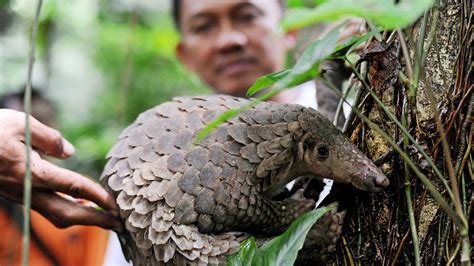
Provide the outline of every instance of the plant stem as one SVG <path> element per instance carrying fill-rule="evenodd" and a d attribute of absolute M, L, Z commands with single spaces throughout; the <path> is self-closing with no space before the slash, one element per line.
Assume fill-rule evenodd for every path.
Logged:
<path fill-rule="evenodd" d="M 349 129 L 355 113 L 351 110 L 346 120 L 342 130 L 343 134 L 347 135 L 346 134 Z M 360 99 L 362 92 L 361 88 L 362 84 L 359 80 L 359 84 L 357 84 L 356 90 L 356 94 L 354 98 L 353 106 L 358 106 L 360 102 Z M 366 62 L 362 62 L 360 66 L 361 70 L 361 75 L 365 76 L 367 68 L 367 64 Z"/>
<path fill-rule="evenodd" d="M 138 18 L 137 10 L 135 8 L 130 14 L 129 27 L 129 31 L 127 45 L 125 54 L 124 67 L 122 71 L 122 77 L 120 87 L 120 97 L 117 106 L 116 118 L 116 122 L 120 125 L 125 124 L 125 117 L 127 102 L 129 95 L 131 79 L 134 64 L 133 59 L 135 39 L 136 26 Z"/>
<path fill-rule="evenodd" d="M 462 235 L 466 234 L 465 225 L 463 219 L 450 207 L 448 203 L 443 197 L 437 190 L 430 181 L 411 160 L 409 156 L 400 148 L 394 140 L 377 125 L 361 112 L 357 107 L 353 106 L 353 111 L 372 129 L 379 133 L 381 137 L 385 140 L 398 152 L 401 157 L 408 165 L 425 186 L 432 196 L 437 201 L 440 206 L 454 222 L 460 229 L 461 236 Z M 336 87 L 325 79 L 327 85 L 341 98 L 341 93 L 335 88 Z M 409 138 L 411 137 L 410 133 L 405 135 Z"/>
<path fill-rule="evenodd" d="M 451 181 L 451 186 L 453 193 L 454 198 L 453 202 L 456 212 L 461 219 L 463 224 L 457 224 L 460 235 L 461 236 L 462 246 L 461 263 L 465 265 L 470 265 L 470 250 L 471 248 L 469 238 L 467 218 L 466 218 L 461 204 L 461 200 L 460 196 L 458 183 L 454 167 L 452 161 L 451 153 L 448 142 L 446 136 L 446 132 L 444 128 L 440 119 L 440 115 L 438 109 L 436 105 L 436 100 L 433 92 L 428 85 L 425 90 L 426 92 L 433 111 L 438 130 L 440 133 L 440 137 L 442 141 L 442 145 L 445 158 L 445 161 Z"/>
<path fill-rule="evenodd" d="M 354 65 L 349 62 L 350 66 L 357 77 L 359 78 L 366 89 L 371 95 L 377 103 L 387 115 L 397 126 L 403 133 L 411 142 L 423 156 L 431 167 L 440 180 L 443 184 L 451 200 L 455 199 L 454 198 L 451 190 L 443 175 L 431 158 L 424 150 L 408 131 L 403 126 L 398 120 L 393 113 L 390 112 L 382 102 L 378 96 L 371 90 L 369 85 L 364 81 L 357 70 Z"/>
<path fill-rule="evenodd" d="M 24 180 L 23 202 L 24 206 L 23 236 L 22 239 L 22 266 L 28 265 L 29 255 L 30 222 L 31 196 L 32 179 L 31 166 L 31 136 L 30 125 L 31 103 L 31 88 L 33 68 L 35 60 L 35 52 L 36 38 L 38 29 L 39 19 L 42 4 L 42 0 L 38 0 L 34 21 L 32 27 L 31 37 L 30 42 L 29 61 L 24 101 L 25 119 L 25 136 L 26 158 L 26 172 Z"/>
<path fill-rule="evenodd" d="M 464 217 L 464 214 L 462 210 L 459 191 L 459 187 L 452 162 L 451 152 L 449 146 L 446 136 L 446 132 L 444 128 L 440 119 L 440 115 L 438 109 L 436 105 L 436 100 L 433 92 L 428 85 L 426 88 L 427 95 L 431 105 L 434 115 L 438 130 L 440 133 L 440 137 L 442 141 L 443 151 L 444 151 L 445 161 L 451 181 L 451 188 L 453 192 L 454 198 L 453 202 L 456 210 L 460 216 Z"/>
<path fill-rule="evenodd" d="M 408 49 L 403 32 L 399 29 L 397 29 L 397 34 L 398 34 L 401 45 L 402 51 L 404 58 L 408 74 L 408 78 L 411 80 L 413 80 L 413 71 L 410 58 Z"/>
<path fill-rule="evenodd" d="M 422 71 L 423 64 L 422 59 L 427 56 L 422 56 L 424 52 L 427 54 L 427 51 L 424 51 L 424 42 L 425 35 L 426 31 L 426 27 L 428 18 L 428 11 L 425 11 L 420 29 L 420 34 L 418 38 L 419 41 L 418 41 L 415 52 L 415 56 L 413 74 L 412 84 L 413 84 L 410 90 L 409 96 L 413 97 L 416 95 L 419 83 L 420 75 Z"/>
<path fill-rule="evenodd" d="M 426 47 L 425 51 L 426 51 L 422 56 L 421 61 L 423 65 L 426 60 L 427 56 L 430 49 L 434 40 L 434 38 L 436 34 L 437 25 L 439 17 L 439 9 L 438 5 L 439 5 L 438 1 L 437 1 L 432 8 L 432 20 L 430 24 L 430 30 L 428 34 Z"/>
<path fill-rule="evenodd" d="M 405 193 L 407 204 L 408 214 L 411 234 L 412 236 L 413 245 L 415 260 L 415 265 L 418 266 L 420 265 L 420 256 L 418 236 L 417 232 L 417 228 L 414 214 L 412 198 L 411 191 L 411 183 L 410 172 L 408 166 L 406 162 L 404 162 L 405 182 Z M 403 106 L 402 121 L 402 125 L 406 128 L 408 127 L 407 122 L 407 102 L 405 101 Z M 404 135 L 403 142 L 403 147 L 406 152 L 409 145 L 409 139 Z"/>
<path fill-rule="evenodd" d="M 445 247 L 445 243 L 447 239 L 450 232 L 451 224 L 451 220 L 442 216 L 440 216 L 439 223 L 445 226 L 441 226 L 440 231 L 440 235 L 438 243 L 438 248 L 436 261 L 436 265 L 441 265 L 442 257 L 443 259 L 443 254 L 446 248 Z M 443 222 L 444 218 L 446 220 L 443 224 Z"/>
<path fill-rule="evenodd" d="M 343 110 L 343 104 L 353 87 L 355 87 L 355 84 L 350 84 L 347 89 L 346 91 L 343 95 L 339 100 L 336 110 L 335 115 L 333 122 L 333 123 L 336 127 L 337 125 L 341 111 Z"/>
<path fill-rule="evenodd" d="M 346 251 L 346 254 L 349 261 L 349 265 L 354 266 L 355 266 L 355 264 L 354 260 L 352 256 L 352 254 L 349 248 L 348 249 L 348 244 L 346 239 L 345 236 L 340 237 L 342 238 L 343 245 Z"/>

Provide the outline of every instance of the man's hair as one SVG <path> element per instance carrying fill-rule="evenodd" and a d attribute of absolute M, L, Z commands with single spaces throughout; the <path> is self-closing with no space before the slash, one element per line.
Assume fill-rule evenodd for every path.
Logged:
<path fill-rule="evenodd" d="M 25 95 L 25 94 L 24 90 L 20 90 L 13 92 L 2 95 L 0 95 L 0 108 L 9 108 L 9 102 L 14 101 L 19 101 L 22 103 L 24 99 Z M 32 88 L 31 93 L 31 99 L 34 100 L 38 99 L 43 100 L 46 102 L 50 103 L 48 99 L 46 99 L 43 95 L 38 89 L 34 88 Z"/>
<path fill-rule="evenodd" d="M 31 111 L 33 116 L 41 122 L 51 126 L 51 122 L 53 124 L 56 117 L 56 106 L 47 98 L 41 93 L 41 90 L 35 87 L 32 87 L 31 96 L 32 109 Z M 23 110 L 23 103 L 25 95 L 24 86 L 19 89 L 15 91 L 6 94 L 0 95 L 0 108 L 5 108 L 19 110 Z"/>
<path fill-rule="evenodd" d="M 172 0 L 172 15 L 175 26 L 178 31 L 181 31 L 180 19 L 181 15 L 181 5 L 182 1 L 180 0 Z M 283 11 L 286 7 L 285 1 L 283 0 L 278 0 L 278 2 L 282 8 Z"/>

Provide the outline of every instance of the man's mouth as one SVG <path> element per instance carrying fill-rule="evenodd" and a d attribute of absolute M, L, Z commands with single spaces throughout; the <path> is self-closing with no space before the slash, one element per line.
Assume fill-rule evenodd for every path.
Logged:
<path fill-rule="evenodd" d="M 253 66 L 257 64 L 257 60 L 256 59 L 252 57 L 247 57 L 249 58 L 242 58 L 233 60 L 229 60 L 218 65 L 216 69 L 216 74 L 231 76 L 240 74 L 246 71 L 247 71 L 248 68 Z"/>

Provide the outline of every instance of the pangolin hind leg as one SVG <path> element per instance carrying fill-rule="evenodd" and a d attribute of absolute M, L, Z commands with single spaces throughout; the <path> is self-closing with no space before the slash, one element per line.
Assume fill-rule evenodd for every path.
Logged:
<path fill-rule="evenodd" d="M 298 254 L 298 257 L 295 265 L 315 265 L 315 263 L 321 263 L 327 260 L 327 257 L 336 250 L 336 244 L 340 237 L 341 236 L 343 223 L 346 212 L 345 210 L 338 212 L 337 207 L 338 203 L 333 203 L 328 206 L 332 208 L 332 210 L 319 219 L 309 232 L 307 236 L 303 247 Z"/>
<path fill-rule="evenodd" d="M 268 199 L 259 194 L 254 195 L 255 199 L 249 205 L 246 209 L 239 209 L 232 223 L 228 226 L 241 231 L 258 235 L 269 236 L 274 236 L 284 232 L 292 222 L 302 214 L 309 211 L 314 208 L 315 204 L 314 200 L 304 198 L 303 194 L 303 190 L 299 190 L 289 198 L 278 201 Z M 249 209 L 253 211 L 248 212 Z"/>

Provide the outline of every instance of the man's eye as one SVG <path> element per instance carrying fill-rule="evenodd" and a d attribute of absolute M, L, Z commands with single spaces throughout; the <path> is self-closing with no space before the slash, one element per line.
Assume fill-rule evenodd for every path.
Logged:
<path fill-rule="evenodd" d="M 240 14 L 237 16 L 237 20 L 241 22 L 246 22 L 244 23 L 252 22 L 257 18 L 257 14 L 252 12 L 253 13 L 246 13 Z"/>
<path fill-rule="evenodd" d="M 211 30 L 212 28 L 212 24 L 210 23 L 204 23 L 206 24 L 201 24 L 196 26 L 192 28 L 192 32 L 198 34 L 205 33 Z"/>

